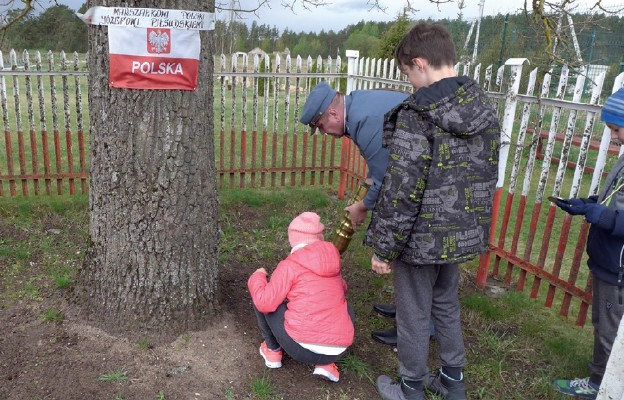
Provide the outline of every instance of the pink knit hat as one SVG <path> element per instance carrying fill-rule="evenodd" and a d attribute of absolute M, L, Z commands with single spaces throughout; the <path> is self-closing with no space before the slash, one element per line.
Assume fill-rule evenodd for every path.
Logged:
<path fill-rule="evenodd" d="M 293 247 L 299 244 L 304 243 L 310 244 L 324 239 L 323 234 L 324 226 L 320 221 L 319 215 L 313 212 L 304 212 L 293 219 L 288 228 L 288 233 L 290 245 Z"/>

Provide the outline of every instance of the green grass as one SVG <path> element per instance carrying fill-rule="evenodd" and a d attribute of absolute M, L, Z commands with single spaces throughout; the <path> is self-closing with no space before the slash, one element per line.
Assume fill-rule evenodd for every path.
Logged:
<path fill-rule="evenodd" d="M 330 206 L 331 202 L 327 195 L 327 188 L 304 189 L 298 188 L 272 188 L 255 190 L 237 190 L 223 189 L 220 193 L 221 206 L 220 221 L 220 227 L 223 233 L 220 246 L 219 262 L 223 264 L 231 260 L 244 261 L 249 259 L 254 260 L 264 260 L 277 263 L 279 254 L 283 254 L 288 243 L 286 227 L 295 216 L 304 211 L 316 209 L 325 221 L 328 211 L 332 216 L 334 211 Z M 248 231 L 241 232 L 234 229 L 232 221 L 249 218 L 238 210 L 247 207 L 259 210 L 270 210 L 266 219 L 255 221 Z M 326 225 L 326 236 L 332 231 Z M 336 218 L 327 218 L 330 222 Z M 240 250 L 246 249 L 244 255 Z"/>
<path fill-rule="evenodd" d="M 141 339 L 138 341 L 138 345 L 139 349 L 144 351 L 150 349 L 152 346 L 147 339 Z"/>
<path fill-rule="evenodd" d="M 338 363 L 342 371 L 348 371 L 354 374 L 360 380 L 364 379 L 368 380 L 371 384 L 375 384 L 374 376 L 375 372 L 371 365 L 370 365 L 365 361 L 358 357 L 352 354 L 346 354 Z"/>
<path fill-rule="evenodd" d="M 98 380 L 104 382 L 126 382 L 128 379 L 127 373 L 124 368 L 120 368 L 120 369 L 103 374 L 98 377 Z"/>
<path fill-rule="evenodd" d="M 587 363 L 591 356 L 592 344 L 592 329 L 574 327 L 571 323 L 560 318 L 551 310 L 543 307 L 523 294 L 511 292 L 498 299 L 494 300 L 480 293 L 474 293 L 461 299 L 464 312 L 464 319 L 471 321 L 465 331 L 469 361 L 466 370 L 467 375 L 481 383 L 474 393 L 474 398 L 492 398 L 494 393 L 509 393 L 512 397 L 504 398 L 526 398 L 528 392 L 536 396 L 530 398 L 554 398 L 551 387 L 551 381 L 557 377 L 585 376 L 587 372 Z M 518 387 L 523 387 L 522 393 L 513 394 L 508 387 L 511 382 Z"/>
<path fill-rule="evenodd" d="M 253 378 L 251 385 L 251 390 L 254 399 L 260 399 L 264 400 L 273 398 L 275 394 L 275 390 L 267 375 L 263 375 L 265 376 Z"/>
<path fill-rule="evenodd" d="M 61 311 L 53 309 L 49 309 L 44 312 L 43 316 L 45 321 L 48 322 L 62 322 L 64 318 L 64 314 Z"/>
<path fill-rule="evenodd" d="M 0 197 L 0 231 L 2 235 L 0 242 L 0 264 L 6 267 L 0 269 L 0 281 L 6 290 L 0 291 L 0 302 L 5 299 L 32 300 L 42 300 L 50 290 L 67 290 L 71 288 L 75 274 L 84 254 L 87 237 L 87 197 L 81 196 L 20 197 L 12 198 Z"/>
<path fill-rule="evenodd" d="M 64 267 L 60 267 L 52 270 L 52 274 L 55 284 L 58 289 L 67 289 L 71 287 L 76 270 L 75 268 Z"/>

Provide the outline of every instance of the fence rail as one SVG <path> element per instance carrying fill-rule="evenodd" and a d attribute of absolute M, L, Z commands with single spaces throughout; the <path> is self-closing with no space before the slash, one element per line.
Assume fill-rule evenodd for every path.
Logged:
<path fill-rule="evenodd" d="M 559 211 L 544 199 L 550 194 L 566 197 L 586 196 L 597 193 L 600 181 L 621 152 L 610 146 L 610 131 L 595 120 L 601 103 L 612 91 L 604 89 L 605 72 L 589 81 L 564 66 L 555 72 L 527 71 L 528 59 L 510 59 L 500 67 L 463 64 L 456 65 L 457 72 L 472 77 L 488 92 L 502 122 L 500 164 L 490 240 L 491 251 L 481 257 L 477 278 L 478 285 L 485 285 L 487 279 L 496 279 L 543 302 L 546 307 L 557 307 L 562 316 L 576 315 L 577 325 L 585 325 L 591 299 L 591 278 L 584 264 L 588 224 Z M 219 186 L 232 188 L 280 186 L 337 185 L 340 198 L 366 174 L 366 163 L 350 140 L 309 134 L 307 127 L 298 123 L 299 111 L 311 89 L 321 80 L 346 93 L 359 89 L 388 88 L 412 90 L 391 60 L 361 59 L 356 52 L 347 52 L 347 65 L 343 66 L 341 59 L 301 58 L 235 55 L 217 57 L 214 78 L 215 146 Z M 38 52 L 33 73 L 18 71 L 0 71 L 0 99 L 4 128 L 4 152 L 0 146 L 0 196 L 87 192 L 89 135 L 82 127 L 89 122 L 81 94 L 86 90 L 86 77 L 75 54 L 71 61 L 62 54 L 59 66 L 49 54 L 45 69 Z M 619 74 L 611 90 L 616 90 L 623 85 L 624 74 Z"/>

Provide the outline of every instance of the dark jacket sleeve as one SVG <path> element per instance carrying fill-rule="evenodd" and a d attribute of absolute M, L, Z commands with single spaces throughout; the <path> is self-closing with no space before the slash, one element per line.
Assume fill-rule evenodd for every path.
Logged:
<path fill-rule="evenodd" d="M 624 237 L 624 214 L 618 210 L 605 209 L 602 213 L 598 221 L 594 225 L 602 229 L 615 236 Z"/>

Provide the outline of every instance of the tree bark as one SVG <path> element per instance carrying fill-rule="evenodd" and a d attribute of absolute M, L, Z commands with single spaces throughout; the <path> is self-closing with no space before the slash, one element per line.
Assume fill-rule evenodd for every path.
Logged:
<path fill-rule="evenodd" d="M 91 144 L 90 215 L 90 242 L 85 262 L 78 274 L 78 288 L 90 322 L 113 334 L 136 335 L 157 342 L 166 341 L 187 330 L 201 328 L 215 314 L 218 285 L 218 197 L 216 185 L 213 116 L 213 31 L 201 31 L 201 50 L 197 91 L 161 90 L 134 90 L 109 87 L 108 31 L 106 26 L 90 26 L 89 31 L 89 107 Z M 114 0 L 107 2 L 106 6 L 176 9 L 214 12 L 214 0 L 142 1 L 125 2 Z"/>

